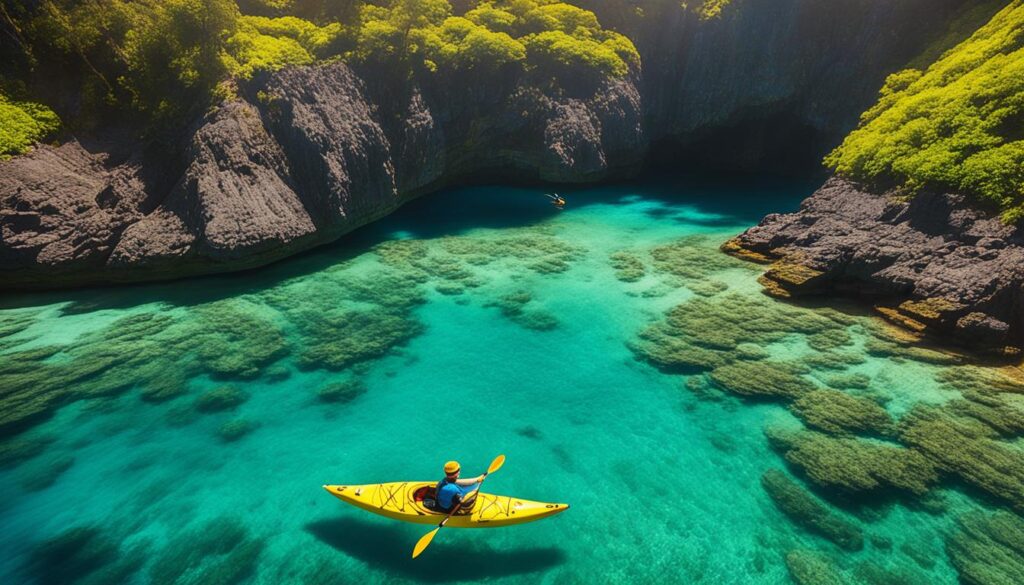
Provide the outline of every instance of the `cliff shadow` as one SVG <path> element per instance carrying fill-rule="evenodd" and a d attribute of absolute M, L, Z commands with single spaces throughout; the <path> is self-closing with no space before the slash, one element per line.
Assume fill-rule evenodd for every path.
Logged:
<path fill-rule="evenodd" d="M 441 534 L 424 555 L 414 561 L 411 557 L 412 541 L 409 532 L 398 527 L 350 518 L 335 518 L 316 521 L 306 525 L 304 529 L 323 543 L 340 552 L 395 575 L 424 582 L 439 583 L 458 581 L 474 581 L 519 575 L 549 570 L 566 562 L 566 556 L 562 549 L 555 547 L 533 547 L 508 550 L 496 550 L 485 545 L 457 546 L 445 543 Z"/>

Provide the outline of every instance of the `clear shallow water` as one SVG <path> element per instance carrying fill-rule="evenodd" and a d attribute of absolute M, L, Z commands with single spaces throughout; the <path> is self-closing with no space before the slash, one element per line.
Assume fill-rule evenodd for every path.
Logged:
<path fill-rule="evenodd" d="M 961 513 L 983 507 L 978 499 L 947 488 L 942 512 L 929 512 L 905 499 L 831 510 L 864 532 L 864 549 L 851 553 L 790 520 L 762 489 L 762 474 L 788 465 L 765 437 L 765 427 L 800 429 L 800 422 L 775 400 L 742 400 L 718 390 L 690 391 L 687 378 L 706 379 L 699 370 L 662 372 L 634 352 L 639 334 L 677 304 L 747 298 L 776 311 L 759 292 L 757 267 L 721 256 L 716 247 L 768 212 L 793 209 L 814 185 L 760 179 L 729 183 L 712 180 L 661 181 L 568 192 L 569 209 L 555 212 L 537 190 L 479 187 L 430 196 L 337 245 L 252 273 L 160 285 L 7 298 L 0 358 L 12 372 L 15 354 L 51 347 L 26 363 L 61 369 L 96 362 L 98 372 L 68 383 L 82 395 L 62 396 L 26 422 L 3 444 L 43 444 L 42 451 L 7 462 L 0 478 L 0 582 L 365 583 L 491 581 L 505 583 L 783 583 L 791 580 L 785 559 L 793 550 L 814 551 L 850 582 L 869 582 L 870 571 L 904 583 L 957 581 L 943 546 Z M 407 558 L 423 527 L 397 523 L 346 506 L 321 490 L 321 484 L 435 479 L 443 462 L 456 457 L 468 473 L 480 472 L 498 452 L 508 456 L 505 468 L 488 480 L 487 491 L 572 504 L 571 511 L 542 522 L 499 530 L 443 531 L 422 559 Z M 861 357 L 842 371 L 871 381 L 850 393 L 872 396 L 898 417 L 919 403 L 944 404 L 960 394 L 933 379 L 946 366 L 865 349 L 880 329 L 874 320 L 851 311 L 842 314 L 846 353 Z M 795 360 L 815 353 L 807 336 L 796 332 L 763 342 L 769 360 Z M 125 341 L 115 338 L 132 316 L 159 322 Z M 612 260 L 617 252 L 639 259 L 642 274 L 626 274 Z M 227 384 L 235 389 L 221 409 L 200 397 Z M 835 368 L 806 368 L 799 375 L 822 387 Z M 685 269 L 669 270 L 656 259 L 663 246 L 675 246 L 668 263 Z M 102 377 L 128 361 L 115 384 Z M 332 396 L 321 389 L 348 382 Z M 165 388 L 157 401 L 147 390 Z"/>

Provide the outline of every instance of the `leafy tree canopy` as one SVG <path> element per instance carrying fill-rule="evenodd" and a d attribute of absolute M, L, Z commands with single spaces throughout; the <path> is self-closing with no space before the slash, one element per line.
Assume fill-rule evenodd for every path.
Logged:
<path fill-rule="evenodd" d="M 967 40 L 950 50 L 926 70 L 907 70 L 889 76 L 877 104 L 863 115 L 859 126 L 825 161 L 841 175 L 866 182 L 902 186 L 910 195 L 924 187 L 956 189 L 971 194 L 999 208 L 1008 222 L 1024 219 L 1024 0 L 1015 0 Z"/>
<path fill-rule="evenodd" d="M 60 71 L 60 77 L 78 86 L 75 110 L 64 114 L 74 127 L 102 123 L 103 117 L 132 111 L 154 128 L 168 127 L 231 94 L 234 82 L 242 83 L 261 72 L 337 58 L 361 66 L 432 72 L 470 70 L 485 74 L 500 71 L 568 80 L 622 76 L 640 67 L 639 54 L 627 37 L 601 27 L 594 13 L 568 3 L 546 0 L 6 0 L 0 18 L 0 58 L 12 64 L 9 81 L 24 82 L 44 95 L 49 89 L 44 79 Z"/>

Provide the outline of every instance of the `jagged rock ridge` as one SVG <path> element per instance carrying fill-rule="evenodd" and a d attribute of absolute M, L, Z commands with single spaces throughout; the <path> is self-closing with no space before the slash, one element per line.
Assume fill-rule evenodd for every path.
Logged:
<path fill-rule="evenodd" d="M 1016 354 L 1024 338 L 1024 234 L 1021 229 L 1003 224 L 997 215 L 976 208 L 961 195 L 946 193 L 922 193 L 910 199 L 892 194 L 877 194 L 840 178 L 833 178 L 803 203 L 796 213 L 770 215 L 723 247 L 728 252 L 757 261 L 773 262 L 761 280 L 767 293 L 783 297 L 823 294 L 845 294 L 872 301 L 883 316 L 913 331 L 932 333 L 976 350 Z"/>

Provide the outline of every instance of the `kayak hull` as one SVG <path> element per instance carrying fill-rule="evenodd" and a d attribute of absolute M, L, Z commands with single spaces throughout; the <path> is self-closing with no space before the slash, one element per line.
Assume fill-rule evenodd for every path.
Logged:
<path fill-rule="evenodd" d="M 354 485 L 323 485 L 324 489 L 342 501 L 376 514 L 397 520 L 418 524 L 437 525 L 447 514 L 429 509 L 423 500 L 431 497 L 436 482 L 393 482 L 380 484 Z M 484 493 L 479 493 L 471 513 L 454 515 L 447 523 L 446 527 L 469 528 L 482 528 L 507 526 L 531 522 L 562 513 L 570 507 L 566 504 L 538 502 L 511 497 Z"/>

